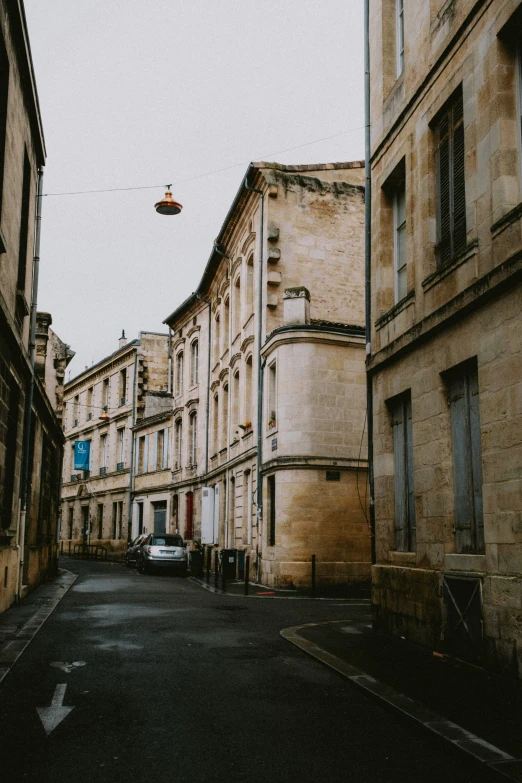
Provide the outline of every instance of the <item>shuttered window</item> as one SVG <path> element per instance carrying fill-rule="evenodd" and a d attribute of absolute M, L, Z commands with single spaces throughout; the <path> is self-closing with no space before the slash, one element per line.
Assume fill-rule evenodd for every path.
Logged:
<path fill-rule="evenodd" d="M 416 551 L 416 523 L 414 489 L 412 424 L 411 405 L 411 393 L 407 392 L 389 403 L 392 420 L 394 457 L 395 533 L 395 551 Z"/>
<path fill-rule="evenodd" d="M 454 522 L 456 553 L 484 553 L 484 536 L 480 423 L 478 377 L 476 362 L 471 362 L 459 366 L 445 375 L 448 388 L 451 423 L 454 495 Z"/>
<path fill-rule="evenodd" d="M 393 202 L 394 234 L 394 257 L 395 279 L 395 304 L 403 299 L 407 293 L 406 241 L 406 202 L 405 185 L 403 181 L 395 190 Z"/>
<path fill-rule="evenodd" d="M 440 266 L 444 266 L 465 249 L 466 243 L 464 147 L 463 100 L 460 88 L 440 116 L 437 131 L 438 208 L 438 261 Z"/>

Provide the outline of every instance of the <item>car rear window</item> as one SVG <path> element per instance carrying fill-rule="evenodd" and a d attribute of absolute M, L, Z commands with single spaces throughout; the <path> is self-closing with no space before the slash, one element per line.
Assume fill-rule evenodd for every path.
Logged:
<path fill-rule="evenodd" d="M 183 546 L 183 540 L 180 536 L 170 535 L 164 536 L 154 536 L 151 541 L 151 545 L 155 545 L 156 546 L 160 545 L 167 546 Z"/>

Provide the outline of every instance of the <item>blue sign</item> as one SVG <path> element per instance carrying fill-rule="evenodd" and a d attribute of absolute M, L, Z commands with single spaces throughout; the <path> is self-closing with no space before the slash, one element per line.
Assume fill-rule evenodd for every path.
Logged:
<path fill-rule="evenodd" d="M 74 441 L 74 470 L 90 470 L 90 447 L 91 445 L 90 441 Z"/>

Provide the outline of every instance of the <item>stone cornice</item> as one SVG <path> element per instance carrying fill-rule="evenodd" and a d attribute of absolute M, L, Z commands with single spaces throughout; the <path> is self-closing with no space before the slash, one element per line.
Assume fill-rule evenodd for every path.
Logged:
<path fill-rule="evenodd" d="M 255 337 L 253 335 L 249 335 L 251 336 L 246 337 L 241 344 L 240 349 L 243 354 L 246 350 L 249 345 L 255 341 Z"/>
<path fill-rule="evenodd" d="M 236 352 L 231 358 L 229 364 L 229 369 L 233 369 L 236 363 L 241 359 L 242 355 L 240 352 Z"/>
<path fill-rule="evenodd" d="M 187 332 L 186 337 L 188 341 L 192 336 L 192 335 L 200 331 L 201 330 L 201 326 L 199 325 L 195 325 Z"/>
<path fill-rule="evenodd" d="M 329 331 L 322 328 L 315 330 L 309 327 L 301 329 L 297 328 L 285 329 L 284 327 L 273 332 L 261 350 L 261 356 L 266 357 L 278 346 L 287 344 L 304 343 L 309 343 L 333 345 L 357 348 L 365 348 L 365 339 L 363 335 L 359 336 L 344 334 L 341 332 Z"/>

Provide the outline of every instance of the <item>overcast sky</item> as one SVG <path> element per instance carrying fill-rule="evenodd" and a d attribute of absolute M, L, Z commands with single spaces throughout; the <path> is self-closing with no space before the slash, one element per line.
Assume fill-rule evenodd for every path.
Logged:
<path fill-rule="evenodd" d="M 52 313 L 54 331 L 77 352 L 70 366 L 71 378 L 116 349 L 122 328 L 131 339 L 141 330 L 166 331 L 162 321 L 196 288 L 220 228 L 250 160 L 269 160 L 293 164 L 356 160 L 364 157 L 363 64 L 363 0 L 139 0 L 24 0 L 48 154 L 44 177 L 44 193 L 159 185 L 157 189 L 47 197 L 43 200 L 40 286 L 38 308 Z M 163 197 L 162 183 L 169 184 L 184 210 L 176 217 L 158 216 L 152 205 Z"/>

